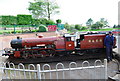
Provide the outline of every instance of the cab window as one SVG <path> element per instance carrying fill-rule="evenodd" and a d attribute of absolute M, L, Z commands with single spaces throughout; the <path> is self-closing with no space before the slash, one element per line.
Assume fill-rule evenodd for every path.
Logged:
<path fill-rule="evenodd" d="M 71 37 L 66 37 L 66 41 L 71 41 Z"/>

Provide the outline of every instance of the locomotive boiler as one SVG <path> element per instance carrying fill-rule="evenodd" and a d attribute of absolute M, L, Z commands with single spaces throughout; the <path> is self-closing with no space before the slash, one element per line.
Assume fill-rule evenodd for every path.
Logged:
<path fill-rule="evenodd" d="M 104 37 L 105 39 L 106 34 L 94 33 L 96 34 L 92 33 L 88 33 L 90 34 L 82 34 L 78 35 L 74 34 L 66 34 L 62 36 L 56 37 L 46 37 L 40 36 L 37 38 L 26 38 L 22 39 L 18 37 L 16 38 L 18 39 L 15 39 L 11 40 L 10 44 L 12 49 L 9 50 L 5 50 L 5 54 L 3 55 L 8 55 L 10 57 L 19 58 L 23 58 L 25 59 L 30 58 L 47 57 L 61 56 L 66 55 L 84 55 L 88 53 L 94 54 L 98 53 L 99 55 L 101 51 L 104 51 L 105 53 L 104 41 Z M 114 47 L 116 43 L 116 38 L 114 41 Z"/>

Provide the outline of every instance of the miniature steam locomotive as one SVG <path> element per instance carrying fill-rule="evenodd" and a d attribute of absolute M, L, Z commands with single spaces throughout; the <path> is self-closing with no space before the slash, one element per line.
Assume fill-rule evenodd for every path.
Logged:
<path fill-rule="evenodd" d="M 94 33 L 96 34 L 92 33 L 88 33 L 90 34 L 78 34 L 80 35 L 74 34 L 66 34 L 62 36 L 56 37 L 48 37 L 38 36 L 38 38 L 26 38 L 22 39 L 18 37 L 16 38 L 18 39 L 15 39 L 11 40 L 11 44 L 10 42 L 12 49 L 10 50 L 5 50 L 5 54 L 3 55 L 8 55 L 9 57 L 22 58 L 26 59 L 29 58 L 47 57 L 51 57 L 65 55 L 72 55 L 70 54 L 79 55 L 83 55 L 89 53 L 93 54 L 95 53 L 99 53 L 104 50 L 105 50 L 104 43 L 104 39 L 106 35 L 107 34 Z M 116 38 L 114 41 L 114 47 L 116 43 Z"/>

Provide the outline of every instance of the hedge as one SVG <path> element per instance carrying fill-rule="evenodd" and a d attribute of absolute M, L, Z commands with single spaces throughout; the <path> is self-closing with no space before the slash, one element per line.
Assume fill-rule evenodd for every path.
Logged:
<path fill-rule="evenodd" d="M 12 16 L 8 15 L 10 16 L 0 16 L 0 25 L 12 25 L 16 24 L 17 18 L 18 17 Z"/>
<path fill-rule="evenodd" d="M 32 16 L 30 15 L 17 15 L 17 25 L 30 25 L 32 21 Z"/>

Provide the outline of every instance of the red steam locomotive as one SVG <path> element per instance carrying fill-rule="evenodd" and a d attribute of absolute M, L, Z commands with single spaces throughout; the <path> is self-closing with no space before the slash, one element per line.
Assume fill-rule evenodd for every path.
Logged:
<path fill-rule="evenodd" d="M 24 58 L 24 59 L 28 58 L 32 57 L 30 58 L 45 57 L 52 57 L 56 55 L 60 56 L 63 55 L 70 55 L 72 54 L 83 55 L 87 53 L 99 53 L 99 52 L 104 50 L 105 49 L 104 44 L 104 39 L 106 35 L 107 34 L 94 33 L 96 34 L 92 33 L 87 33 L 89 34 L 79 34 L 81 35 L 74 34 L 70 35 L 72 34 L 66 34 L 62 36 L 56 37 L 48 37 L 38 36 L 38 38 L 26 38 L 22 39 L 18 37 L 16 38 L 18 39 L 15 39 L 11 40 L 11 44 L 10 42 L 12 49 L 10 50 L 5 50 L 5 54 L 3 55 L 8 55 L 10 57 L 20 58 Z M 114 42 L 114 47 L 116 43 L 116 39 Z"/>

